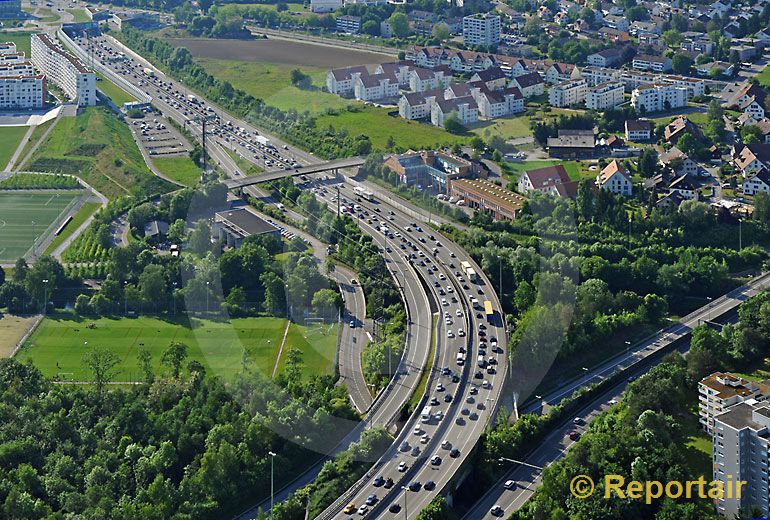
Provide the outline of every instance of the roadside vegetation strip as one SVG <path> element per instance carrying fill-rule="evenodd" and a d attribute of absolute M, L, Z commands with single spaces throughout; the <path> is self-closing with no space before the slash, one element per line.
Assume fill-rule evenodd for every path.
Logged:
<path fill-rule="evenodd" d="M 90 21 L 84 9 L 80 9 L 69 8 L 65 10 L 74 17 L 74 23 L 83 23 Z"/>
<path fill-rule="evenodd" d="M 0 190 L 24 190 L 47 189 L 81 189 L 83 188 L 76 178 L 71 176 L 58 174 L 52 174 L 18 173 L 0 181 Z"/>
<path fill-rule="evenodd" d="M 190 157 L 186 156 L 166 157 L 150 156 L 150 159 L 153 164 L 162 174 L 175 181 L 189 187 L 193 187 L 200 183 L 201 168 L 196 165 Z"/>
<path fill-rule="evenodd" d="M 0 127 L 0 170 L 5 170 L 6 165 L 7 165 L 19 146 L 24 136 L 28 130 L 28 126 L 15 126 L 11 127 Z"/>
<path fill-rule="evenodd" d="M 117 85 L 105 77 L 101 74 L 97 73 L 97 77 L 99 80 L 96 87 L 104 94 L 111 99 L 114 104 L 120 109 L 124 103 L 137 101 L 134 97 Z"/>
<path fill-rule="evenodd" d="M 432 316 L 432 320 L 430 344 L 430 349 L 427 358 L 427 363 L 423 366 L 420 379 L 407 404 L 408 414 L 411 414 L 416 408 L 422 399 L 426 389 L 428 381 L 435 364 L 437 338 L 437 331 L 438 315 L 434 313 Z"/>
<path fill-rule="evenodd" d="M 46 248 L 43 254 L 51 254 L 65 241 L 92 215 L 101 207 L 101 204 L 94 202 L 86 202 L 75 214 L 71 220 L 60 234 L 56 236 Z"/>

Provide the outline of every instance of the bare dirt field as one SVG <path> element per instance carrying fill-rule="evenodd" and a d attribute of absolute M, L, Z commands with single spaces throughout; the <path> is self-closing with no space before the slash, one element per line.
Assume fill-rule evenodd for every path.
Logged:
<path fill-rule="evenodd" d="M 391 61 L 394 59 L 385 55 L 313 44 L 274 39 L 250 40 L 237 40 L 194 38 L 171 38 L 167 40 L 173 45 L 186 47 L 194 57 L 259 62 L 328 68 L 333 68 Z"/>
<path fill-rule="evenodd" d="M 0 357 L 9 357 L 15 347 L 27 331 L 33 325 L 37 318 L 36 316 L 23 317 L 7 314 L 0 314 Z"/>

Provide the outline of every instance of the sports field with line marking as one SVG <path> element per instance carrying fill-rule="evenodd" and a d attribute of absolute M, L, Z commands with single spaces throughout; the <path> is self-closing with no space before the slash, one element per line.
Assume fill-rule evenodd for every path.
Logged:
<path fill-rule="evenodd" d="M 38 193 L 0 192 L 0 261 L 12 262 L 22 256 L 29 250 L 33 243 L 59 216 L 68 205 L 82 195 L 82 191 L 73 191 L 42 191 Z"/>
<path fill-rule="evenodd" d="M 114 380 L 119 381 L 142 380 L 137 355 L 140 348 L 146 348 L 152 355 L 152 364 L 157 375 L 167 371 L 160 361 L 163 352 L 173 340 L 187 344 L 189 358 L 201 362 L 208 374 L 228 379 L 242 370 L 245 350 L 249 366 L 269 377 L 275 364 L 286 323 L 284 318 L 264 317 L 238 318 L 223 322 L 194 318 L 163 319 L 145 316 L 134 318 L 85 317 L 79 318 L 67 313 L 48 316 L 25 343 L 15 358 L 23 362 L 30 358 L 46 377 L 60 375 L 63 379 L 90 382 L 92 375 L 82 362 L 83 356 L 91 346 L 98 345 L 113 351 L 120 360 Z M 304 326 L 292 322 L 278 367 L 278 374 L 284 370 L 289 350 L 295 348 L 302 352 L 305 376 L 312 374 L 333 374 L 337 332 L 336 324 Z"/>

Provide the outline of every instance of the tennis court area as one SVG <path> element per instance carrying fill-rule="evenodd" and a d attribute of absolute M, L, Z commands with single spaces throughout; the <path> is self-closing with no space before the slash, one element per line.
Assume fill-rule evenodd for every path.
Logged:
<path fill-rule="evenodd" d="M 69 191 L 12 192 L 0 192 L 0 262 L 12 262 L 25 254 L 33 244 L 59 217 L 62 213 L 82 195 L 81 191 Z"/>

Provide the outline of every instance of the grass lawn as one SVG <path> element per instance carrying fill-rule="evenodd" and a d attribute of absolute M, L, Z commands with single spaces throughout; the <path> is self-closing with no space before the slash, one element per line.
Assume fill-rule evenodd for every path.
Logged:
<path fill-rule="evenodd" d="M 7 314 L 2 314 L 0 317 L 0 357 L 8 357 L 17 344 L 31 325 L 35 318 L 34 317 L 24 317 Z"/>
<path fill-rule="evenodd" d="M 55 22 L 60 20 L 60 16 L 51 9 L 47 8 L 39 8 L 34 13 L 35 16 L 38 17 L 39 21 L 46 23 L 50 23 Z"/>
<path fill-rule="evenodd" d="M 19 145 L 23 137 L 29 128 L 25 126 L 15 126 L 13 127 L 0 127 L 0 171 L 3 171 Z"/>
<path fill-rule="evenodd" d="M 137 356 L 140 346 L 148 349 L 152 355 L 152 363 L 157 374 L 166 370 L 160 363 L 162 353 L 172 341 L 184 342 L 188 347 L 188 357 L 202 363 L 208 374 L 227 378 L 241 371 L 245 350 L 254 367 L 267 375 L 271 374 L 278 354 L 286 323 L 284 318 L 238 318 L 226 322 L 181 318 L 177 322 L 152 317 L 79 319 L 69 314 L 60 314 L 45 319 L 16 355 L 20 361 L 32 360 L 47 377 L 62 374 L 70 380 L 91 380 L 91 374 L 82 364 L 82 357 L 91 344 L 103 346 L 114 352 L 120 360 L 114 380 L 118 381 L 137 380 L 141 378 Z M 280 372 L 291 347 L 302 350 L 306 374 L 333 374 L 334 352 L 336 348 L 336 325 L 307 327 L 291 324 L 279 367 Z M 87 328 L 88 323 L 95 323 L 95 328 Z"/>
<path fill-rule="evenodd" d="M 529 124 L 529 119 L 525 116 L 518 116 L 520 117 L 504 118 L 486 121 L 480 126 L 470 129 L 472 133 L 486 140 L 496 135 L 498 135 L 506 140 L 508 139 L 532 136 Z"/>
<path fill-rule="evenodd" d="M 40 125 L 36 126 L 31 135 L 29 139 L 23 149 L 19 157 L 19 162 L 24 161 L 27 155 L 32 148 L 40 139 L 45 131 L 59 119 L 51 119 Z"/>
<path fill-rule="evenodd" d="M 690 113 L 684 114 L 689 120 L 698 125 L 705 125 L 708 121 L 707 113 L 703 112 L 696 112 L 694 113 Z M 657 123 L 663 123 L 667 124 L 678 117 L 678 114 L 670 115 L 671 114 L 661 117 L 653 118 L 651 119 Z"/>
<path fill-rule="evenodd" d="M 73 15 L 74 19 L 74 23 L 81 23 L 88 22 L 90 21 L 84 9 L 66 9 L 67 12 Z"/>
<path fill-rule="evenodd" d="M 388 112 L 395 109 L 389 109 L 367 106 L 355 112 L 342 111 L 337 115 L 322 115 L 317 118 L 317 126 L 322 127 L 331 125 L 337 128 L 346 128 L 351 136 L 368 135 L 374 148 L 385 149 L 389 137 L 393 137 L 397 146 L 406 149 L 437 149 L 444 145 L 452 145 L 456 143 L 464 144 L 471 139 L 466 136 L 453 135 L 442 129 L 428 124 L 405 120 L 396 115 L 391 117 Z"/>
<path fill-rule="evenodd" d="M 229 81 L 234 87 L 263 100 L 267 104 L 283 110 L 295 109 L 299 112 L 309 111 L 315 113 L 324 113 L 328 108 L 341 110 L 352 104 L 361 104 L 354 100 L 347 100 L 319 89 L 325 84 L 326 70 L 319 68 L 301 67 L 302 72 L 311 76 L 315 90 L 306 90 L 293 86 L 290 78 L 291 70 L 299 67 L 286 64 L 213 59 L 209 58 L 195 58 L 210 74 L 221 80 Z"/>
<path fill-rule="evenodd" d="M 76 117 L 62 118 L 24 167 L 29 171 L 58 172 L 76 175 L 82 178 L 97 190 L 109 198 L 132 194 L 140 197 L 151 194 L 165 193 L 173 189 L 173 185 L 155 176 L 148 168 L 130 133 L 129 127 L 104 107 L 89 107 Z"/>
<path fill-rule="evenodd" d="M 761 86 L 770 86 L 770 66 L 766 66 L 756 77 Z"/>
<path fill-rule="evenodd" d="M 188 156 L 179 156 L 177 157 L 154 157 L 151 159 L 154 165 L 165 175 L 174 180 L 187 186 L 193 187 L 199 183 L 201 170 Z"/>
<path fill-rule="evenodd" d="M 97 74 L 97 76 L 100 80 L 97 84 L 98 89 L 108 97 L 120 108 L 124 103 L 136 101 L 136 99 L 121 88 L 105 78 L 101 74 Z"/>
<path fill-rule="evenodd" d="M 0 192 L 0 256 L 0 260 L 13 262 L 27 252 L 37 238 L 45 232 L 71 202 L 82 195 L 81 191 L 69 190 L 71 191 L 49 191 L 16 193 L 12 192 Z"/>
<path fill-rule="evenodd" d="M 593 171 L 589 169 L 590 164 L 582 161 L 541 160 L 542 161 L 510 162 L 506 164 L 513 180 L 517 180 L 520 175 L 526 171 L 543 168 L 551 166 L 562 165 L 565 169 L 571 180 L 580 180 L 584 178 L 595 178 L 598 173 L 598 170 Z"/>
<path fill-rule="evenodd" d="M 31 44 L 30 41 L 31 33 L 21 32 L 8 32 L 0 31 L 0 41 L 5 42 L 15 42 L 18 51 L 23 51 L 28 58 L 31 54 L 30 48 Z"/>
<path fill-rule="evenodd" d="M 763 358 L 762 360 L 758 361 L 747 367 L 745 371 L 741 372 L 731 371 L 736 375 L 752 381 L 761 381 L 770 378 L 770 358 Z"/>
<path fill-rule="evenodd" d="M 61 234 L 55 237 L 45 250 L 44 254 L 51 254 L 56 248 L 74 233 L 83 223 L 102 206 L 96 202 L 86 202 L 73 216 L 73 218 Z"/>

